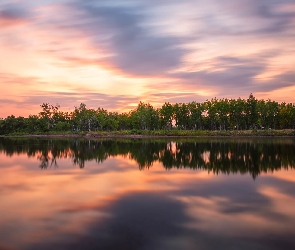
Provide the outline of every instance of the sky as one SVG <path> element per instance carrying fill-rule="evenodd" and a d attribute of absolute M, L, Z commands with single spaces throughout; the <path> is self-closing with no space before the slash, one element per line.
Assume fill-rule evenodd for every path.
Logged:
<path fill-rule="evenodd" d="M 0 0 L 0 117 L 4 118 L 9 115 L 26 116 L 40 112 L 42 103 L 59 104 L 62 111 L 70 111 L 84 102 L 88 108 L 103 108 L 109 111 L 125 112 L 134 109 L 140 101 L 147 102 L 158 108 L 165 102 L 176 103 L 200 102 L 214 98 L 247 98 L 252 92 L 257 99 L 269 99 L 281 102 L 294 102 L 295 88 L 295 0 L 197 0 L 112 0 L 86 0 L 25 0 Z"/>

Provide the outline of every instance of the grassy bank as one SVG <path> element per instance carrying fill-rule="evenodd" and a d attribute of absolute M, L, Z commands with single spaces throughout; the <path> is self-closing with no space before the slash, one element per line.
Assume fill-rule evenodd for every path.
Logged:
<path fill-rule="evenodd" d="M 43 134 L 37 132 L 33 134 L 16 133 L 12 133 L 5 136 L 12 137 L 48 137 L 46 136 L 55 137 L 117 137 L 210 137 L 219 136 L 234 137 L 239 136 L 243 137 L 252 136 L 295 136 L 295 130 L 286 130 L 230 130 L 218 130 L 214 131 L 204 130 L 132 130 L 110 131 L 82 132 L 74 133 L 69 131 L 67 132 L 57 132 L 41 133 Z"/>
<path fill-rule="evenodd" d="M 233 131 L 219 130 L 215 131 L 203 130 L 128 130 L 124 131 L 104 132 L 92 132 L 85 134 L 90 137 L 109 136 L 148 136 L 146 137 L 153 136 L 163 136 L 167 137 L 172 136 L 178 136 L 182 137 L 183 136 L 187 137 L 194 136 L 192 137 L 205 136 L 295 136 L 295 130 L 249 130 Z"/>

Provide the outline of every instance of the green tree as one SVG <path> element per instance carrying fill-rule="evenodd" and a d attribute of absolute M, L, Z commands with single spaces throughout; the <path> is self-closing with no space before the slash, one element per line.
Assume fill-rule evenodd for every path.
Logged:
<path fill-rule="evenodd" d="M 204 105 L 201 103 L 191 102 L 187 104 L 187 106 L 189 113 L 189 128 L 192 129 L 202 129 L 203 123 L 203 117 L 202 115 L 204 111 Z"/>
<path fill-rule="evenodd" d="M 174 113 L 174 118 L 176 127 L 180 129 L 187 129 L 187 128 L 189 125 L 189 118 L 190 114 L 188 106 L 184 103 L 179 103 L 181 104 L 175 103 L 177 104 L 173 105 Z"/>
<path fill-rule="evenodd" d="M 134 110 L 130 112 L 130 117 L 132 125 L 133 128 L 138 129 L 147 130 L 156 129 L 158 126 L 158 116 L 157 112 L 153 107 L 153 106 L 148 103 L 146 103 L 140 102 L 135 110 Z"/>
<path fill-rule="evenodd" d="M 161 124 L 161 128 L 167 129 L 166 128 L 172 129 L 173 123 L 174 117 L 173 119 L 174 113 L 173 105 L 168 102 L 165 102 L 160 109 L 159 112 Z"/>
<path fill-rule="evenodd" d="M 258 117 L 257 106 L 258 100 L 254 97 L 252 93 L 251 93 L 248 98 L 246 103 L 246 107 L 247 125 L 247 129 L 253 129 L 257 128 L 258 124 Z"/>
<path fill-rule="evenodd" d="M 237 100 L 233 99 L 229 100 L 229 117 L 230 125 L 231 129 L 234 129 L 239 130 L 246 126 L 246 122 L 245 118 L 246 112 L 245 114 L 246 104 L 244 99 L 238 98 Z"/>
<path fill-rule="evenodd" d="M 60 106 L 58 104 L 54 106 L 49 104 L 50 103 L 42 103 L 44 104 L 40 105 L 42 107 L 42 111 L 39 113 L 39 117 L 47 124 L 47 131 L 48 131 L 55 126 L 55 125 L 58 121 L 58 110 Z"/>
<path fill-rule="evenodd" d="M 218 105 L 218 101 L 215 96 L 215 98 L 213 100 L 212 98 L 210 102 L 208 99 L 205 103 L 205 111 L 209 121 L 209 129 L 212 130 L 217 130 L 217 129 L 219 126 L 219 122 Z"/>

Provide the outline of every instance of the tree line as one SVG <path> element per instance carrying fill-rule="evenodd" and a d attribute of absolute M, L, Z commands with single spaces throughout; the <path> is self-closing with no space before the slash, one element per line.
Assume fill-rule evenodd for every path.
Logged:
<path fill-rule="evenodd" d="M 26 154 L 30 157 L 36 157 L 40 162 L 39 167 L 43 169 L 51 167 L 58 167 L 58 159 L 71 159 L 74 165 L 84 169 L 86 162 L 95 161 L 99 164 L 105 161 L 110 157 L 123 156 L 133 160 L 137 163 L 140 170 L 148 169 L 152 167 L 154 162 L 160 162 L 166 170 L 174 168 L 180 169 L 184 168 L 206 170 L 215 174 L 233 174 L 237 173 L 242 174 L 250 174 L 254 179 L 262 173 L 272 172 L 283 169 L 293 169 L 295 165 L 294 140 L 267 140 L 263 139 L 241 140 L 224 140 L 220 139 L 210 140 L 203 139 L 193 140 L 181 140 L 169 141 L 161 139 L 155 140 L 133 140 L 129 139 L 119 140 L 101 140 L 67 139 L 69 140 L 55 139 L 48 140 L 42 139 L 18 139 L 0 138 L 0 153 L 4 153 L 9 156 L 16 154 Z"/>
<path fill-rule="evenodd" d="M 4 135 L 14 133 L 44 133 L 52 131 L 69 131 L 74 132 L 97 131 L 143 130 L 170 130 L 174 129 L 185 130 L 238 130 L 261 129 L 295 129 L 295 103 L 280 103 L 270 100 L 258 100 L 251 93 L 248 99 L 213 99 L 202 102 L 177 103 L 173 104 L 166 102 L 159 108 L 155 108 L 149 103 L 140 102 L 136 108 L 128 112 L 119 113 L 117 112 L 109 112 L 103 108 L 92 109 L 87 107 L 83 102 L 71 112 L 63 112 L 59 110 L 60 106 L 47 103 L 40 105 L 42 110 L 39 114 L 26 117 L 16 117 L 12 115 L 0 120 L 0 134 Z"/>

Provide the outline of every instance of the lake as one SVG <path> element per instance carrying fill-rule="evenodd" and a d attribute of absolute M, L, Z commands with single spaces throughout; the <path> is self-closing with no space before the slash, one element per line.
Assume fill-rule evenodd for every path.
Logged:
<path fill-rule="evenodd" d="M 141 139 L 92 140 L 80 139 L 16 139 L 0 138 L 0 249 L 39 249 L 45 250 L 58 249 L 150 249 L 154 250 L 195 249 L 295 249 L 295 138 L 247 138 Z"/>

